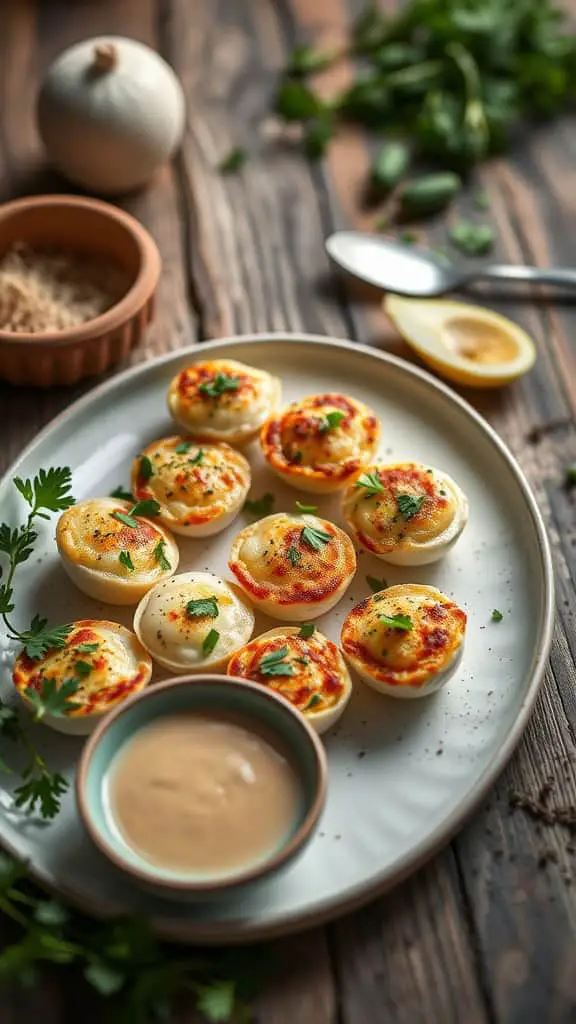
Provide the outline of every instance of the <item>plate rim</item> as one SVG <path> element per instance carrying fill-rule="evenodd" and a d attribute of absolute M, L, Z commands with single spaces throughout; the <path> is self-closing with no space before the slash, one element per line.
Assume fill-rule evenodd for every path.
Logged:
<path fill-rule="evenodd" d="M 481 803 L 509 760 L 525 729 L 546 670 L 553 636 L 555 607 L 554 571 L 550 544 L 543 518 L 528 480 L 513 454 L 491 425 L 457 392 L 425 370 L 389 352 L 347 339 L 307 332 L 275 331 L 237 334 L 198 342 L 164 353 L 117 373 L 89 390 L 54 417 L 22 450 L 0 478 L 0 493 L 18 471 L 19 465 L 28 459 L 53 431 L 129 380 L 138 378 L 167 363 L 208 353 L 220 347 L 239 347 L 254 343 L 295 342 L 345 350 L 374 358 L 421 382 L 452 403 L 480 429 L 507 464 L 518 485 L 537 538 L 543 582 L 542 609 L 530 678 L 515 719 L 493 759 L 470 789 L 440 825 L 368 883 L 359 883 L 339 899 L 329 898 L 310 912 L 285 912 L 273 921 L 260 923 L 250 918 L 233 926 L 226 922 L 198 924 L 152 915 L 149 923 L 160 938 L 180 943 L 218 945 L 242 944 L 277 938 L 322 925 L 350 913 L 383 895 L 419 869 L 448 843 Z M 121 906 L 84 899 L 51 877 L 49 872 L 28 863 L 27 867 L 33 879 L 49 891 L 64 897 L 70 905 L 99 919 L 122 914 Z M 13 856 L 19 857 L 8 839 L 0 833 L 0 847 Z"/>

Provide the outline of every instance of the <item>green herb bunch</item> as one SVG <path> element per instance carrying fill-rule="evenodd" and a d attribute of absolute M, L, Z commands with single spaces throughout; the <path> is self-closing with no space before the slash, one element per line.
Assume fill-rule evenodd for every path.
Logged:
<path fill-rule="evenodd" d="M 168 1018 L 175 998 L 187 993 L 207 1021 L 222 1022 L 233 1020 L 239 1024 L 251 1019 L 245 1003 L 257 993 L 268 967 L 264 950 L 206 952 L 202 950 L 192 953 L 157 941 L 145 919 L 128 919 L 111 922 L 96 922 L 49 899 L 29 881 L 26 868 L 0 853 L 0 909 L 12 923 L 10 939 L 6 936 L 0 952 L 0 983 L 18 983 L 24 986 L 34 986 L 44 965 L 74 966 L 89 985 L 111 1003 L 102 1019 L 139 1024 Z"/>
<path fill-rule="evenodd" d="M 63 511 L 75 503 L 70 493 L 71 475 L 69 468 L 51 468 L 47 470 L 41 469 L 34 480 L 14 478 L 14 485 L 30 508 L 26 521 L 17 528 L 4 523 L 0 524 L 0 555 L 4 555 L 4 567 L 0 563 L 0 615 L 9 637 L 20 642 L 29 658 L 39 660 L 51 649 L 65 646 L 72 627 L 68 625 L 51 626 L 36 614 L 27 630 L 19 631 L 9 617 L 15 608 L 14 579 L 18 567 L 30 558 L 38 536 L 34 525 L 36 519 L 50 519 L 49 513 Z M 44 759 L 36 749 L 30 732 L 14 709 L 0 698 L 0 737 L 23 748 L 27 758 L 22 774 L 22 783 L 13 791 L 16 805 L 31 812 L 38 808 L 43 818 L 50 819 L 58 813 L 61 798 L 68 788 L 67 780 L 58 773 L 50 770 Z M 59 688 L 52 679 L 43 679 L 39 690 L 26 690 L 33 708 L 35 721 L 40 721 L 46 713 L 53 715 L 64 715 L 76 706 L 71 699 L 79 686 L 79 679 L 68 679 Z M 11 766 L 0 755 L 0 771 L 12 774 Z"/>
<path fill-rule="evenodd" d="M 354 26 L 348 52 L 328 55 L 305 46 L 296 49 L 277 95 L 276 110 L 285 120 L 303 122 L 307 149 L 312 156 L 321 156 L 341 120 L 348 120 L 379 132 L 389 132 L 398 140 L 379 156 L 374 167 L 375 183 L 385 189 L 394 187 L 405 174 L 412 158 L 430 158 L 445 170 L 467 170 L 491 154 L 505 150 L 511 129 L 524 118 L 547 118 L 560 112 L 574 96 L 576 81 L 576 37 L 566 32 L 563 13 L 552 0 L 411 0 L 397 13 L 386 15 L 373 5 L 367 9 Z M 361 69 L 351 87 L 328 103 L 316 96 L 303 79 L 344 56 L 356 58 Z"/>

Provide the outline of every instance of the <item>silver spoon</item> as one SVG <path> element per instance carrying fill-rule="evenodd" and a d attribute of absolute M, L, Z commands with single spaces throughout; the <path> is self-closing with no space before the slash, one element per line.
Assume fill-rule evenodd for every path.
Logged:
<path fill-rule="evenodd" d="M 503 282 L 527 282 L 533 284 L 544 284 L 572 288 L 576 288 L 576 270 L 565 268 L 550 268 L 544 269 L 528 266 L 498 264 L 462 269 L 428 251 L 379 237 L 353 231 L 339 231 L 326 238 L 325 247 L 330 257 L 343 269 L 368 283 L 386 291 L 417 298 L 433 297 L 464 288 L 475 281 L 488 280 Z"/>

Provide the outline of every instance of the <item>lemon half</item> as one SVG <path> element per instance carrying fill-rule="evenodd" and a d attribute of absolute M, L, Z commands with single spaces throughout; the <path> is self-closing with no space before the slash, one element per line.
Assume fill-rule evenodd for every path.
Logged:
<path fill-rule="evenodd" d="M 516 324 L 501 315 L 481 307 L 458 302 L 439 300 L 416 300 L 390 295 L 384 299 L 384 309 L 403 338 L 427 364 L 444 377 L 459 384 L 479 388 L 493 388 L 502 386 L 529 371 L 536 360 L 536 348 L 530 336 Z"/>

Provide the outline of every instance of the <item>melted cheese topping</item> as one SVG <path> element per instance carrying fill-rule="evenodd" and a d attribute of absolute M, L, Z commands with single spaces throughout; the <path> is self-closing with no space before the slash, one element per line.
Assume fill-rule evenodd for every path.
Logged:
<path fill-rule="evenodd" d="M 343 512 L 345 519 L 362 547 L 379 555 L 400 551 L 416 553 L 428 546 L 450 545 L 461 532 L 467 520 L 468 506 L 467 499 L 456 483 L 443 472 L 416 463 L 367 466 L 362 476 L 348 488 L 343 497 Z M 376 482 L 381 489 L 375 491 L 360 484 L 367 476 Z"/>
<path fill-rule="evenodd" d="M 138 500 L 155 499 L 160 505 L 159 520 L 176 531 L 194 532 L 194 528 L 217 523 L 241 510 L 250 486 L 251 478 L 249 462 L 238 452 L 225 443 L 200 445 L 176 436 L 156 441 L 146 447 L 134 461 L 132 471 L 132 491 Z"/>
<path fill-rule="evenodd" d="M 235 653 L 228 664 L 227 675 L 238 676 L 267 686 L 284 696 L 293 706 L 311 718 L 322 712 L 335 708 L 350 695 L 351 685 L 347 668 L 336 645 L 316 629 L 310 638 L 301 637 L 298 627 L 280 627 L 258 637 Z M 282 653 L 283 673 L 289 670 L 292 675 L 271 673 L 262 669 L 262 660 Z"/>
<path fill-rule="evenodd" d="M 42 660 L 32 660 L 23 652 L 16 660 L 13 672 L 14 684 L 22 696 L 27 688 L 40 690 L 43 679 L 55 679 L 58 685 L 71 678 L 78 680 L 80 686 L 71 699 L 80 706 L 66 714 L 66 718 L 80 718 L 109 711 L 116 705 L 144 687 L 150 679 L 152 672 L 152 661 L 133 633 L 117 623 L 104 620 L 85 619 L 74 622 L 65 647 L 52 649 Z"/>
<path fill-rule="evenodd" d="M 364 600 L 349 613 L 343 625 L 341 637 L 342 648 L 351 663 L 361 674 L 390 687 L 420 687 L 447 670 L 460 651 L 466 629 L 466 614 L 453 602 L 434 587 L 412 584 L 403 584 L 389 588 Z M 411 629 L 397 628 L 381 617 L 393 618 L 398 615 L 405 616 L 410 620 Z"/>
<path fill-rule="evenodd" d="M 310 605 L 313 612 L 314 606 L 336 595 L 341 596 L 351 581 L 356 570 L 356 558 L 351 539 L 335 524 L 311 515 L 294 515 L 279 513 L 264 518 L 241 531 L 234 540 L 229 565 L 238 582 L 254 602 L 268 601 L 286 610 L 293 606 Z"/>
<path fill-rule="evenodd" d="M 339 393 L 326 393 L 307 397 L 293 403 L 280 415 L 271 419 L 261 430 L 261 444 L 265 458 L 274 469 L 299 485 L 306 479 L 341 486 L 362 469 L 363 465 L 372 459 L 376 451 L 380 434 L 378 421 L 370 409 L 361 402 Z"/>
<path fill-rule="evenodd" d="M 118 519 L 114 513 L 128 515 L 131 507 L 128 503 L 109 498 L 94 498 L 73 505 L 62 514 L 57 524 L 56 539 L 61 556 L 73 564 L 133 583 L 137 580 L 159 581 L 177 566 L 177 549 L 173 540 L 162 528 L 146 518 L 133 517 L 138 526 L 132 527 Z M 171 564 L 170 569 L 163 568 L 158 553 L 158 546 L 162 542 L 164 556 Z M 130 569 L 119 560 L 121 552 L 128 552 L 134 569 Z"/>
<path fill-rule="evenodd" d="M 193 572 L 178 575 L 163 583 L 159 584 L 146 594 L 136 610 L 134 628 L 140 640 L 155 660 L 164 665 L 178 669 L 198 670 L 227 661 L 233 652 L 249 640 L 253 630 L 254 618 L 252 611 L 242 596 L 232 585 L 209 573 Z M 205 600 L 213 604 L 215 598 L 215 608 L 208 607 L 205 614 L 193 614 L 188 606 L 193 601 Z M 219 633 L 214 647 L 207 651 L 205 645 L 212 630 Z"/>
<path fill-rule="evenodd" d="M 226 440 L 235 442 L 255 436 L 261 426 L 275 409 L 280 397 L 280 381 L 265 372 L 233 360 L 217 359 L 197 363 L 181 371 L 171 382 L 168 392 L 168 406 L 175 419 L 194 437 L 201 440 Z M 205 388 L 218 390 L 218 383 L 223 377 L 233 382 L 233 388 L 211 395 Z"/>

